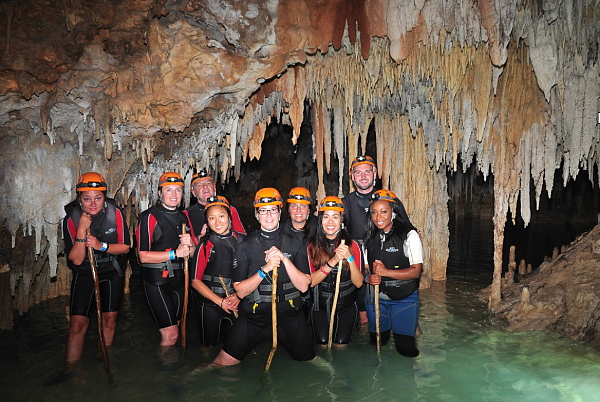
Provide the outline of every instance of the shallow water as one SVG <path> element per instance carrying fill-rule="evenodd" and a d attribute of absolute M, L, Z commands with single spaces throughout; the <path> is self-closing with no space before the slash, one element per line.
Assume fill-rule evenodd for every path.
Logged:
<path fill-rule="evenodd" d="M 118 324 L 116 342 L 108 351 L 113 378 L 107 377 L 97 345 L 96 327 L 90 326 L 83 357 L 73 377 L 58 385 L 44 386 L 45 382 L 58 374 L 62 364 L 67 327 L 64 310 L 68 300 L 64 297 L 42 303 L 17 320 L 15 330 L 0 332 L 1 363 L 0 392 L 4 401 L 56 401 L 71 400 L 102 401 L 110 400 L 193 401 L 292 401 L 309 399 L 313 401 L 570 401 L 600 401 L 600 386 L 597 381 L 600 368 L 600 354 L 586 346 L 548 333 L 518 333 L 507 331 L 487 314 L 485 305 L 476 298 L 479 288 L 464 282 L 437 283 L 430 289 L 421 291 L 422 305 L 418 343 L 421 355 L 412 360 L 398 355 L 392 343 L 384 346 L 378 356 L 363 328 L 358 329 L 349 347 L 330 350 L 318 349 L 319 364 L 294 362 L 284 350 L 277 350 L 269 374 L 262 374 L 270 345 L 263 345 L 236 367 L 204 371 L 202 365 L 214 358 L 218 348 L 200 348 L 196 325 L 191 314 L 188 326 L 188 348 L 175 366 L 162 365 L 158 356 L 159 336 L 144 299 L 138 279 L 133 276 L 131 294 L 126 295 Z"/>

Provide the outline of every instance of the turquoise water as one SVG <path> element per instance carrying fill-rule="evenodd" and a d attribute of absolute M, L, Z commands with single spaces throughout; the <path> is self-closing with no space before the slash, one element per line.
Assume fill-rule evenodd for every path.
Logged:
<path fill-rule="evenodd" d="M 188 348 L 175 366 L 162 366 L 158 355 L 159 337 L 135 275 L 131 294 L 126 295 L 118 324 L 115 345 L 108 349 L 113 378 L 107 377 L 97 345 L 96 327 L 90 326 L 83 357 L 73 377 L 57 385 L 45 386 L 45 382 L 55 377 L 62 367 L 67 328 L 64 311 L 68 300 L 64 297 L 45 302 L 31 309 L 29 313 L 17 319 L 15 331 L 0 331 L 1 364 L 0 393 L 2 401 L 129 401 L 133 400 L 158 401 L 367 401 L 600 401 L 600 353 L 582 344 L 563 339 L 550 333 L 516 333 L 505 330 L 503 324 L 491 318 L 477 297 L 478 287 L 462 282 L 437 283 L 430 289 L 421 291 L 422 305 L 418 343 L 421 355 L 414 359 L 399 356 L 392 343 L 383 347 L 379 355 L 369 343 L 365 327 L 357 330 L 351 343 L 347 348 L 318 349 L 319 362 L 311 363 L 293 361 L 283 349 L 276 352 L 269 374 L 262 374 L 270 345 L 263 345 L 236 367 L 205 371 L 202 364 L 212 360 L 219 349 L 199 347 L 197 327 L 191 315 L 188 325 Z"/>

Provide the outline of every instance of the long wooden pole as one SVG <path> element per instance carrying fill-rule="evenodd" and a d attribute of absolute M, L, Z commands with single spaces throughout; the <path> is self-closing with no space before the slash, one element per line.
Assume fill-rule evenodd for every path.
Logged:
<path fill-rule="evenodd" d="M 188 304 L 189 282 L 189 275 L 188 264 L 189 256 L 185 256 L 183 265 L 184 271 L 184 291 L 183 310 L 181 324 L 181 343 L 182 349 L 186 348 L 187 341 L 186 332 L 187 310 Z M 186 225 L 184 222 L 182 225 L 182 234 L 186 234 Z"/>
<path fill-rule="evenodd" d="M 96 263 L 94 256 L 94 251 L 92 247 L 87 247 L 88 257 L 90 264 L 92 276 L 94 284 L 94 288 L 95 298 L 97 313 L 97 322 L 99 338 L 99 342 L 101 349 L 103 357 L 104 365 L 109 375 L 111 375 L 107 352 L 106 345 L 104 337 L 103 328 L 102 308 L 98 275 L 98 271 Z M 90 235 L 90 231 L 88 228 L 87 235 Z"/>
<path fill-rule="evenodd" d="M 272 347 L 268 357 L 264 371 L 267 372 L 269 369 L 274 355 L 277 349 L 277 290 L 278 270 L 278 266 L 275 266 L 272 272 L 272 282 L 271 297 L 272 319 Z"/>
<path fill-rule="evenodd" d="M 378 353 L 381 349 L 381 341 L 380 318 L 380 299 L 379 295 L 380 291 L 380 285 L 374 285 L 374 295 L 375 313 L 376 335 L 376 347 Z"/>
<path fill-rule="evenodd" d="M 329 339 L 327 342 L 327 347 L 330 348 L 333 342 L 333 325 L 335 322 L 335 311 L 337 308 L 338 298 L 340 294 L 340 283 L 342 279 L 342 264 L 345 260 L 341 260 L 338 264 L 337 274 L 335 278 L 335 291 L 333 297 L 333 303 L 331 307 L 331 315 L 329 318 Z M 341 244 L 346 244 L 343 239 Z"/>
<path fill-rule="evenodd" d="M 230 293 L 224 281 L 224 279 L 222 275 L 219 275 L 219 280 L 224 290 L 226 297 L 230 297 Z M 233 311 L 235 318 L 238 318 L 238 313 L 237 311 Z"/>

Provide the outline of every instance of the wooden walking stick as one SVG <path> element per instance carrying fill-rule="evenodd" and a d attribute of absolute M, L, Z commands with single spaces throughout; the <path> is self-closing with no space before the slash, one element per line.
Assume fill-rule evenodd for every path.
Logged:
<path fill-rule="evenodd" d="M 269 369 L 274 355 L 277 349 L 277 292 L 278 266 L 275 266 L 273 270 L 271 275 L 272 279 L 271 299 L 272 309 L 272 347 L 267 360 L 264 372 L 267 372 Z"/>
<path fill-rule="evenodd" d="M 189 282 L 189 275 L 188 264 L 189 256 L 185 256 L 183 264 L 184 274 L 184 293 L 183 308 L 181 324 L 181 343 L 182 349 L 186 349 L 186 330 L 187 310 L 188 304 Z M 182 225 L 182 234 L 186 234 L 186 225 L 184 222 Z"/>
<path fill-rule="evenodd" d="M 98 271 L 96 263 L 94 256 L 94 251 L 92 247 L 87 247 L 88 256 L 90 264 L 92 276 L 94 284 L 94 289 L 97 312 L 97 322 L 99 337 L 99 342 L 103 358 L 105 368 L 109 375 L 111 375 L 107 352 L 106 345 L 104 337 L 103 328 L 102 308 L 98 275 Z M 87 234 L 89 237 L 90 233 L 89 227 L 87 230 Z"/>
<path fill-rule="evenodd" d="M 219 280 L 225 292 L 226 297 L 230 297 L 230 293 L 224 281 L 224 279 L 222 275 L 219 275 Z M 237 311 L 233 311 L 235 318 L 238 318 L 238 313 Z"/>
<path fill-rule="evenodd" d="M 376 333 L 376 347 L 378 353 L 381 349 L 381 341 L 380 318 L 380 300 L 379 293 L 380 285 L 378 284 L 374 286 L 375 319 Z"/>
<path fill-rule="evenodd" d="M 341 279 L 341 275 L 343 260 L 339 260 L 336 278 L 335 290 L 333 298 L 333 302 L 330 317 L 329 329 L 328 344 L 328 348 L 332 347 L 333 334 L 333 330 L 336 310 L 338 301 L 340 286 Z M 345 240 L 341 240 L 341 245 L 345 244 Z"/>

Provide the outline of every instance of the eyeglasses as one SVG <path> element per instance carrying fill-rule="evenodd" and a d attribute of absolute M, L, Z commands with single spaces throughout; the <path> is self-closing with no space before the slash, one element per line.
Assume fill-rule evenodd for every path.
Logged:
<path fill-rule="evenodd" d="M 278 214 L 279 212 L 279 208 L 271 208 L 267 209 L 258 209 L 257 212 L 260 215 L 274 214 Z"/>

